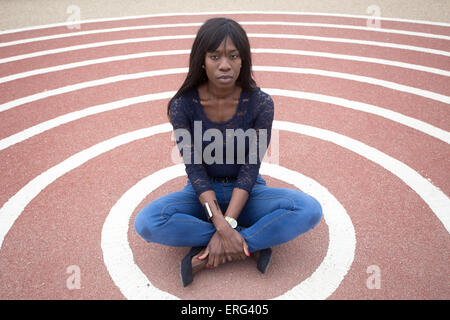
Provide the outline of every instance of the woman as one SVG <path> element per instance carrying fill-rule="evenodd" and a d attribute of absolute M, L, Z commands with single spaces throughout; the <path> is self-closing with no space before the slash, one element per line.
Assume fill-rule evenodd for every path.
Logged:
<path fill-rule="evenodd" d="M 270 140 L 274 111 L 273 100 L 257 86 L 252 76 L 252 67 L 249 41 L 243 28 L 235 21 L 224 18 L 214 18 L 205 22 L 199 30 L 191 50 L 188 74 L 182 86 L 168 104 L 168 116 L 173 127 L 180 153 L 183 157 L 188 178 L 186 186 L 181 190 L 164 196 L 152 202 L 136 215 L 135 228 L 138 234 L 147 241 L 172 246 L 186 246 L 193 247 L 181 263 L 181 277 L 184 287 L 192 282 L 194 273 L 206 268 L 213 268 L 226 262 L 244 259 L 252 254 L 258 262 L 257 267 L 264 274 L 270 262 L 272 252 L 271 247 L 284 243 L 313 228 L 321 220 L 322 210 L 320 204 L 312 197 L 300 191 L 286 188 L 269 188 L 259 172 L 260 164 Z"/>

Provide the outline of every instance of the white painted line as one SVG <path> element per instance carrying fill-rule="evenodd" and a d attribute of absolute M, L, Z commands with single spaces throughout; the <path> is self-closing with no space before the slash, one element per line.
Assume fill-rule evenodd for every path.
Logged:
<path fill-rule="evenodd" d="M 450 71 L 445 70 L 421 65 L 407 63 L 400 61 L 367 57 L 350 55 L 342 54 L 337 54 L 325 52 L 321 52 L 300 50 L 278 49 L 264 48 L 253 48 L 251 53 L 268 53 L 285 54 L 307 56 L 312 56 L 346 60 L 363 62 L 372 63 L 397 67 L 419 71 L 427 72 L 435 74 L 442 76 L 450 77 Z"/>
<path fill-rule="evenodd" d="M 101 246 L 103 254 L 103 259 L 108 272 L 115 284 L 126 298 L 130 300 L 137 299 L 178 299 L 173 295 L 168 293 L 153 286 L 151 282 L 134 262 L 133 254 L 128 242 L 128 227 L 130 222 L 130 218 L 137 205 L 150 193 L 165 182 L 186 174 L 184 171 L 184 165 L 176 165 L 158 171 L 143 179 L 133 186 L 114 204 L 104 222 L 101 235 Z"/>
<path fill-rule="evenodd" d="M 164 51 L 146 52 L 124 55 L 94 59 L 76 62 L 62 65 L 58 65 L 50 67 L 23 72 L 21 73 L 13 74 L 0 78 L 0 83 L 4 83 L 10 81 L 21 79 L 32 76 L 53 72 L 65 70 L 98 64 L 119 61 L 158 56 L 160 56 L 190 54 L 190 50 L 170 50 L 168 51 Z"/>
<path fill-rule="evenodd" d="M 267 175 L 290 184 L 297 188 L 302 190 L 315 198 L 321 203 L 323 211 L 323 218 L 328 226 L 329 236 L 328 249 L 325 257 L 316 270 L 306 279 L 275 299 L 292 300 L 302 299 L 306 300 L 310 299 L 321 300 L 325 299 L 332 295 L 339 286 L 350 269 L 354 259 L 356 244 L 356 237 L 353 224 L 345 209 L 335 197 L 323 186 L 314 180 L 295 171 L 271 163 L 263 162 L 260 169 L 261 174 Z"/>
<path fill-rule="evenodd" d="M 396 29 L 378 28 L 370 28 L 366 26 L 347 25 L 335 24 L 313 23 L 288 22 L 284 21 L 236 21 L 245 26 L 264 26 L 268 25 L 277 26 L 310 27 L 340 29 L 346 29 L 364 31 L 385 33 L 406 35 L 410 36 L 446 40 L 450 40 L 450 36 L 429 33 L 417 32 Z M 59 39 L 78 36 L 82 36 L 96 34 L 129 31 L 169 28 L 198 27 L 204 23 L 202 21 L 197 23 L 160 24 L 152 25 L 140 25 L 134 26 L 103 29 L 55 34 L 31 38 L 23 39 L 0 43 L 0 47 L 6 47 L 14 45 L 18 45 L 35 42 Z"/>
<path fill-rule="evenodd" d="M 275 34 L 249 33 L 246 35 L 250 38 L 261 38 L 284 39 L 309 40 L 316 41 L 334 42 L 341 43 L 373 46 L 397 49 L 414 51 L 423 53 L 447 56 L 450 56 L 450 52 L 446 51 L 415 46 L 392 43 L 373 41 L 349 39 L 332 37 L 307 36 L 303 35 L 287 34 Z M 196 35 L 173 35 L 171 36 L 160 36 L 124 39 L 90 43 L 41 51 L 12 56 L 0 59 L 0 64 L 6 63 L 37 57 L 60 53 L 106 46 L 118 45 L 134 43 L 169 40 L 194 39 Z"/>
<path fill-rule="evenodd" d="M 351 151 L 356 153 L 365 158 L 381 166 L 398 177 L 421 197 L 427 204 L 444 226 L 448 233 L 450 233 L 450 199 L 438 188 L 414 170 L 402 162 L 382 152 L 359 141 L 337 133 L 332 131 L 291 122 L 274 120 L 273 129 L 283 130 L 306 135 L 334 143 Z"/>
<path fill-rule="evenodd" d="M 323 216 L 329 231 L 329 240 L 327 253 L 324 259 L 312 275 L 276 299 L 326 299 L 337 289 L 352 265 L 354 258 L 356 243 L 355 231 L 352 222 L 345 209 L 333 195 L 316 181 L 297 172 L 274 164 L 263 162 L 260 169 L 260 173 L 288 183 L 314 197 L 322 204 Z M 101 243 L 105 265 L 111 277 L 124 296 L 129 300 L 160 299 L 179 299 L 176 296 L 156 288 L 135 263 L 128 239 L 129 224 L 133 225 L 131 218 L 137 206 L 154 190 L 170 180 L 186 175 L 184 165 L 180 164 L 160 170 L 143 179 L 126 191 L 111 209 L 103 225 Z"/>
<path fill-rule="evenodd" d="M 43 172 L 31 180 L 5 203 L 0 210 L 0 249 L 5 237 L 16 220 L 28 204 L 43 190 L 49 185 L 65 174 L 80 166 L 91 159 L 120 146 L 140 139 L 147 138 L 155 134 L 168 132 L 174 129 L 168 122 L 160 125 L 150 127 L 120 135 L 110 139 L 106 140 L 75 154 L 58 164 Z"/>
<path fill-rule="evenodd" d="M 66 33 L 55 34 L 37 37 L 23 39 L 0 43 L 0 47 L 6 47 L 14 45 L 20 45 L 35 42 L 67 38 L 81 36 L 96 34 L 108 33 L 128 31 L 144 30 L 151 29 L 174 28 L 191 27 L 195 27 L 200 26 L 204 23 L 181 23 L 177 24 L 168 24 L 146 25 L 141 25 L 126 27 L 122 27 L 103 29 L 96 29 L 87 31 L 83 31 Z"/>
<path fill-rule="evenodd" d="M 155 134 L 169 132 L 174 128 L 168 123 L 167 123 L 131 132 L 106 140 L 73 155 L 65 160 L 42 173 L 34 178 L 29 182 L 7 201 L 0 210 L 0 249 L 5 237 L 8 232 L 29 202 L 33 200 L 36 196 L 50 184 L 65 174 L 78 167 L 91 159 L 120 146 L 137 140 L 149 137 Z"/>
<path fill-rule="evenodd" d="M 14 100 L 0 105 L 0 112 L 2 112 L 19 106 L 28 103 L 40 100 L 46 98 L 91 87 L 113 83 L 127 80 L 138 79 L 155 76 L 161 76 L 173 74 L 180 74 L 187 73 L 188 69 L 186 68 L 175 68 L 171 69 L 166 69 L 150 71 L 132 74 L 128 74 L 120 75 L 84 82 L 42 92 L 25 97 Z"/>
<path fill-rule="evenodd" d="M 313 74 L 327 77 L 331 77 L 382 86 L 386 88 L 420 96 L 448 104 L 450 103 L 450 97 L 430 91 L 399 84 L 392 82 L 374 78 L 349 74 L 316 69 L 279 67 L 269 66 L 253 66 L 253 70 L 257 71 L 278 72 L 305 74 Z M 187 73 L 189 68 L 174 68 L 172 69 L 164 69 L 137 73 L 120 75 L 84 82 L 42 92 L 7 102 L 0 105 L 0 112 L 2 112 L 19 106 L 28 103 L 53 96 L 75 91 L 86 88 L 102 85 L 128 80 L 139 79 L 147 77 L 167 75 L 172 74 Z"/>
<path fill-rule="evenodd" d="M 352 18 L 368 20 L 369 19 L 373 19 L 373 16 L 331 13 L 309 12 L 299 12 L 277 11 L 216 11 L 214 12 L 192 12 L 170 13 L 165 13 L 145 15 L 130 16 L 107 18 L 89 19 L 77 21 L 68 21 L 60 23 L 56 23 L 43 25 L 12 29 L 0 31 L 0 35 L 40 29 L 51 28 L 62 26 L 67 26 L 79 24 L 105 22 L 127 20 L 161 17 L 188 16 L 201 15 L 226 15 L 247 14 L 270 15 L 297 15 L 302 16 L 304 15 L 328 17 L 333 17 Z M 450 27 L 450 23 L 422 20 L 407 19 L 388 17 L 377 17 L 378 20 L 383 21 L 390 21 L 408 23 L 431 25 L 446 27 Z"/>
<path fill-rule="evenodd" d="M 450 144 L 450 134 L 448 131 L 438 128 L 420 120 L 386 109 L 372 105 L 359 102 L 336 97 L 299 91 L 277 89 L 275 88 L 262 89 L 273 95 L 302 99 L 322 102 L 373 114 L 404 125 L 414 129 Z M 130 98 L 90 107 L 82 110 L 62 115 L 47 121 L 43 122 L 0 140 L 0 150 L 4 150 L 11 146 L 26 140 L 32 137 L 61 125 L 92 115 L 117 109 L 134 105 L 135 104 L 170 98 L 177 92 L 169 91 Z"/>
<path fill-rule="evenodd" d="M 189 55 L 191 50 L 185 49 L 183 50 L 174 50 L 162 51 L 144 52 L 132 54 L 107 57 L 82 61 L 27 71 L 6 76 L 0 78 L 0 84 L 33 76 L 87 66 L 92 65 L 127 60 L 152 57 L 156 56 L 179 55 Z M 436 74 L 440 76 L 445 76 L 450 77 L 450 71 L 419 65 L 406 63 L 399 61 L 366 57 L 331 53 L 300 50 L 279 49 L 265 48 L 255 48 L 250 51 L 254 54 L 262 53 L 277 54 L 284 54 L 320 57 L 345 60 L 372 63 L 408 69 Z"/>
<path fill-rule="evenodd" d="M 447 104 L 450 104 L 450 97 L 442 94 L 405 85 L 399 84 L 395 82 L 378 79 L 375 78 L 345 73 L 316 69 L 270 66 L 254 66 L 253 71 L 262 71 L 269 72 L 286 73 L 309 74 L 355 81 L 384 87 L 390 89 L 416 95 L 437 101 Z"/>
<path fill-rule="evenodd" d="M 313 137 L 334 143 L 376 163 L 398 177 L 421 197 L 443 224 L 447 231 L 450 232 L 450 216 L 448 212 L 450 201 L 444 193 L 408 166 L 376 149 L 358 141 L 331 131 L 289 122 L 274 120 L 273 129 L 284 130 Z M 0 210 L 0 249 L 2 246 L 6 235 L 25 208 L 42 190 L 62 176 L 92 159 L 115 148 L 137 140 L 147 138 L 155 134 L 171 132 L 173 128 L 168 122 L 159 125 L 130 132 L 120 135 L 102 142 L 75 154 L 32 179 L 5 203 Z M 286 293 L 286 298 L 298 297 L 303 293 L 302 288 L 295 287 L 291 292 Z M 324 271 L 329 268 L 334 266 L 325 266 Z M 320 280 L 320 272 L 315 278 Z M 347 265 L 351 266 L 351 260 Z M 334 240 L 329 240 L 334 244 Z"/>
<path fill-rule="evenodd" d="M 337 97 L 320 94 L 299 91 L 270 88 L 264 88 L 263 90 L 271 95 L 295 98 L 322 102 L 351 109 L 376 115 L 414 129 L 438 139 L 450 145 L 450 132 L 436 127 L 422 121 L 391 110 L 360 102 Z"/>
<path fill-rule="evenodd" d="M 247 33 L 248 37 L 261 38 L 268 38 L 291 39 L 306 40 L 321 41 L 353 44 L 373 46 L 389 48 L 407 50 L 419 52 L 446 56 L 450 56 L 450 52 L 447 51 L 434 49 L 423 47 L 384 42 L 361 40 L 341 38 L 328 37 L 308 36 L 288 34 L 257 34 Z"/>
<path fill-rule="evenodd" d="M 422 37 L 436 39 L 446 40 L 450 40 L 449 36 L 437 34 L 420 32 L 416 32 L 404 30 L 383 28 L 370 28 L 366 26 L 345 25 L 339 24 L 310 23 L 281 22 L 279 21 L 262 21 L 248 22 L 247 21 L 240 23 L 243 25 L 272 25 L 276 26 L 279 25 L 288 26 L 311 27 L 329 28 L 336 29 L 344 29 L 365 31 L 405 35 L 417 37 Z"/>
<path fill-rule="evenodd" d="M 160 36 L 140 38 L 130 39 L 125 39 L 91 43 L 59 48 L 54 49 L 35 52 L 19 55 L 9 57 L 0 59 L 0 64 L 5 63 L 36 57 L 60 53 L 73 51 L 100 47 L 104 46 L 119 45 L 124 44 L 146 42 L 159 41 L 170 40 L 191 39 L 195 38 L 195 35 L 174 35 L 172 36 Z"/>
<path fill-rule="evenodd" d="M 316 94 L 302 92 L 292 93 L 286 90 L 279 90 L 279 95 L 286 94 L 291 97 L 302 98 L 334 104 L 353 109 L 378 115 L 390 120 L 397 122 L 423 132 L 449 144 L 449 133 L 446 131 L 414 118 L 386 109 L 371 105 L 340 98 Z M 150 94 L 144 96 L 129 98 L 123 100 L 87 108 L 86 109 L 63 115 L 53 119 L 46 121 L 0 140 L 0 150 L 3 150 L 15 144 L 23 141 L 31 137 L 66 123 L 91 115 L 146 101 L 152 101 L 154 95 Z M 32 102 L 49 97 L 94 86 L 126 80 L 163 75 L 183 73 L 187 73 L 187 68 L 158 70 L 134 74 L 117 76 L 81 83 L 43 92 L 8 102 L 0 106 L 0 112 L 14 108 L 24 104 Z M 329 72 L 321 70 L 311 69 L 272 67 L 261 67 L 255 66 L 254 70 L 278 72 L 310 73 L 319 75 L 340 77 L 351 80 L 365 82 L 373 80 L 375 84 L 387 86 L 393 86 L 393 90 L 408 90 L 420 96 L 425 92 L 428 98 L 441 98 L 437 94 L 372 78 Z M 448 103 L 449 99 L 447 96 L 442 96 L 444 103 Z M 161 93 L 164 97 L 168 97 L 169 92 Z"/>
<path fill-rule="evenodd" d="M 104 112 L 115 110 L 121 108 L 128 107 L 140 103 L 170 98 L 177 92 L 173 91 L 165 92 L 124 99 L 108 103 L 90 107 L 79 111 L 71 112 L 41 123 L 21 131 L 6 138 L 0 140 L 0 150 L 3 150 L 13 145 L 26 140 L 44 132 L 52 129 L 64 124 L 86 117 Z"/>
<path fill-rule="evenodd" d="M 392 82 L 374 78 L 349 74 L 316 69 L 279 67 L 273 66 L 253 66 L 253 70 L 257 71 L 280 72 L 306 74 L 312 74 L 329 77 L 333 77 L 360 82 L 382 86 L 389 89 L 401 91 L 427 98 L 448 104 L 450 103 L 450 97 L 430 91 L 399 84 Z M 182 73 L 187 73 L 188 68 L 174 68 L 172 69 L 165 69 L 129 74 L 119 75 L 80 83 L 46 91 L 6 102 L 0 105 L 0 112 L 2 112 L 19 106 L 28 103 L 49 97 L 91 87 L 108 84 L 121 81 L 137 79 L 154 76 Z"/>

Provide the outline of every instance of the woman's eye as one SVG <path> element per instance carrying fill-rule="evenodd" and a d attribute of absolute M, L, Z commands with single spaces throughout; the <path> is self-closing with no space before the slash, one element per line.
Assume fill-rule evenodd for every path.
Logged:
<path fill-rule="evenodd" d="M 239 56 L 236 54 L 232 54 L 231 57 L 233 59 L 237 59 Z"/>
<path fill-rule="evenodd" d="M 210 58 L 214 60 L 218 59 L 218 56 L 216 55 L 210 55 Z"/>

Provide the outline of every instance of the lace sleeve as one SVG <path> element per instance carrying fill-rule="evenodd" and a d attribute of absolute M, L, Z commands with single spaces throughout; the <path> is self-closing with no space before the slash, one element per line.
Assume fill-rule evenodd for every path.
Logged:
<path fill-rule="evenodd" d="M 202 159 L 201 154 L 200 153 L 200 158 L 195 157 L 195 152 L 203 152 L 200 150 L 194 150 L 194 138 L 190 120 L 186 110 L 186 101 L 182 96 L 173 100 L 170 105 L 170 121 L 173 127 L 175 139 L 181 155 L 185 164 L 185 170 L 196 194 L 198 196 L 205 191 L 209 190 L 213 190 L 210 180 L 205 168 L 202 163 L 196 163 L 194 159 Z"/>
<path fill-rule="evenodd" d="M 272 125 L 274 117 L 274 104 L 272 98 L 267 94 L 261 91 L 259 91 L 256 96 L 255 111 L 255 119 L 253 128 L 256 130 L 256 139 L 250 139 L 249 144 L 249 151 L 245 159 L 245 164 L 242 165 L 239 171 L 235 187 L 246 190 L 250 193 L 257 178 L 262 159 L 263 159 L 270 142 Z"/>

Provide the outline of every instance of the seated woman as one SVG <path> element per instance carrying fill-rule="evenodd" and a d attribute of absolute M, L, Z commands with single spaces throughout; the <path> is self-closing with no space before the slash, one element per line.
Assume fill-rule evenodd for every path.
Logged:
<path fill-rule="evenodd" d="M 249 41 L 243 28 L 234 20 L 223 18 L 214 18 L 205 22 L 198 31 L 190 53 L 189 70 L 184 83 L 168 104 L 168 116 L 173 127 L 179 150 L 183 158 L 188 178 L 186 185 L 183 189 L 163 196 L 150 203 L 139 212 L 135 219 L 135 230 L 146 241 L 165 245 L 193 247 L 181 262 L 181 277 L 184 287 L 191 283 L 196 272 L 206 268 L 213 268 L 230 261 L 243 260 L 252 254 L 258 260 L 257 267 L 264 274 L 270 262 L 272 253 L 271 247 L 287 242 L 315 227 L 321 219 L 322 209 L 318 201 L 309 195 L 294 189 L 269 187 L 259 173 L 260 165 L 270 141 L 274 110 L 273 99 L 258 87 L 252 77 L 252 67 Z"/>

